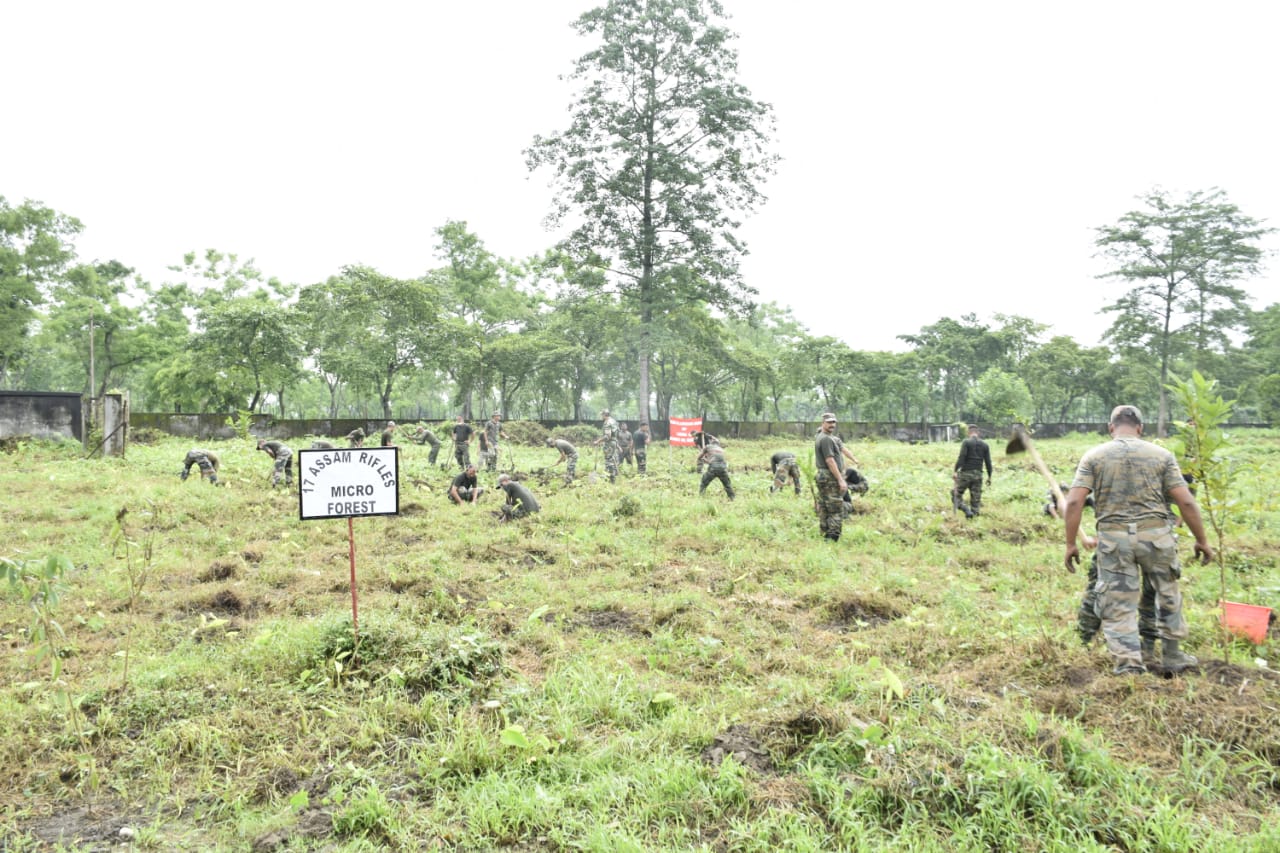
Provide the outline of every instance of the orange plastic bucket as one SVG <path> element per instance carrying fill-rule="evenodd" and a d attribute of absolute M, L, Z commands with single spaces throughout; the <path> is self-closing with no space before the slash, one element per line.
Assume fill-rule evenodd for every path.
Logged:
<path fill-rule="evenodd" d="M 1223 600 L 1219 602 L 1223 609 L 1221 616 L 1221 623 L 1227 630 L 1244 637 L 1256 645 L 1264 641 L 1269 627 L 1271 608 L 1262 606 L 1227 601 Z"/>

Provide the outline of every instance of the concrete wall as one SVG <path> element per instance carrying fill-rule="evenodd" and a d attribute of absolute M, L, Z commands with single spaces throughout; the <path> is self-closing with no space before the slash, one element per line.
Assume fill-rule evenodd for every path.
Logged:
<path fill-rule="evenodd" d="M 342 437 L 355 428 L 360 426 L 371 438 L 381 432 L 386 422 L 382 420 L 337 419 L 277 420 L 269 415 L 253 416 L 250 433 L 257 437 L 287 440 L 308 436 Z M 846 440 L 875 438 L 909 442 L 932 442 L 959 441 L 965 435 L 957 424 L 906 424 L 844 421 L 840 423 L 838 432 Z M 210 414 L 163 414 L 134 412 L 130 416 L 131 429 L 148 428 L 197 440 L 234 438 L 237 432 L 226 424 L 227 416 Z M 818 422 L 789 421 L 779 422 L 744 422 L 707 420 L 703 428 L 716 436 L 738 439 L 776 439 L 791 442 L 814 437 L 820 426 Z M 1073 432 L 1106 434 L 1105 424 L 1049 424 L 1032 426 L 1037 437 L 1056 437 Z M 653 421 L 651 427 L 654 441 L 668 439 L 666 424 Z M 442 422 L 430 421 L 440 439 L 446 440 L 453 420 Z M 1008 426 L 980 425 L 987 437 L 1009 434 Z M 576 424 L 572 420 L 539 421 L 548 431 Z M 632 430 L 638 425 L 638 421 L 626 421 Z M 471 422 L 476 427 L 484 421 L 476 419 Z M 598 420 L 586 424 L 598 425 Z"/>
<path fill-rule="evenodd" d="M 84 442 L 84 417 L 81 395 L 72 393 L 0 391 L 0 438 L 23 436 L 48 439 L 55 438 L 71 439 Z"/>

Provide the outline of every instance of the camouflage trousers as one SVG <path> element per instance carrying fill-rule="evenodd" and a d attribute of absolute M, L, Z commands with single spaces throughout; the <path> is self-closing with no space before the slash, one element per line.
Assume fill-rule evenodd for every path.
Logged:
<path fill-rule="evenodd" d="M 470 454 L 470 442 L 454 441 L 454 454 L 460 468 L 464 470 L 471 465 Z"/>
<path fill-rule="evenodd" d="M 794 488 L 796 495 L 801 494 L 801 481 L 798 463 L 791 462 L 778 465 L 775 472 L 774 481 L 770 491 L 775 492 L 784 488 L 789 477 L 794 484 Z"/>
<path fill-rule="evenodd" d="M 646 473 L 647 457 L 647 451 L 639 450 L 635 450 L 634 455 L 636 463 L 637 473 L 643 474 Z"/>
<path fill-rule="evenodd" d="M 821 532 L 825 537 L 834 541 L 840 538 L 845 511 L 841 490 L 835 478 L 829 471 L 819 470 L 816 476 L 816 484 L 818 493 L 817 508 Z"/>
<path fill-rule="evenodd" d="M 605 469 L 611 483 L 615 481 L 619 472 L 619 447 L 616 440 L 606 440 L 602 447 Z"/>
<path fill-rule="evenodd" d="M 1088 568 L 1086 589 L 1077 613 L 1076 631 L 1086 645 L 1100 632 L 1102 624 L 1098 612 L 1098 594 L 1097 590 L 1098 570 L 1098 561 L 1096 551 L 1091 557 Z M 1142 577 L 1142 588 L 1138 608 L 1138 630 L 1141 641 L 1153 641 L 1159 639 L 1159 631 L 1156 622 L 1155 593 L 1149 576 L 1144 573 Z"/>
<path fill-rule="evenodd" d="M 566 461 L 565 484 L 573 482 L 576 475 L 576 467 L 578 460 L 578 454 L 576 451 L 566 454 Z"/>
<path fill-rule="evenodd" d="M 287 448 L 283 448 L 278 454 L 275 460 L 271 482 L 272 487 L 277 486 L 282 478 L 287 488 L 292 486 L 293 472 L 292 453 Z"/>
<path fill-rule="evenodd" d="M 969 509 L 973 514 L 977 514 L 981 506 L 983 483 L 983 474 L 981 469 L 977 470 L 961 470 L 956 475 L 954 496 L 957 503 L 962 503 L 966 490 L 970 493 Z"/>
<path fill-rule="evenodd" d="M 1145 671 L 1142 659 L 1138 623 L 1138 611 L 1143 583 L 1150 582 L 1157 625 L 1161 639 L 1181 641 L 1187 637 L 1188 627 L 1182 612 L 1182 601 L 1177 581 L 1181 574 L 1173 528 L 1167 525 L 1141 530 L 1131 524 L 1125 529 L 1098 529 L 1098 570 L 1096 610 L 1108 648 L 1116 662 L 1116 673 Z"/>
<path fill-rule="evenodd" d="M 727 495 L 730 500 L 735 499 L 735 493 L 731 484 L 727 467 L 713 465 L 708 467 L 706 471 L 703 475 L 700 483 L 699 494 L 703 494 L 712 480 L 719 480 L 722 484 Z"/>
<path fill-rule="evenodd" d="M 428 465 L 435 465 L 440 451 L 441 443 L 436 439 L 432 438 L 430 439 L 424 438 L 422 442 L 418 443 L 429 443 L 431 447 L 428 460 Z"/>
<path fill-rule="evenodd" d="M 499 446 L 493 443 L 488 450 L 481 453 L 481 461 L 486 471 L 496 472 L 499 456 Z"/>

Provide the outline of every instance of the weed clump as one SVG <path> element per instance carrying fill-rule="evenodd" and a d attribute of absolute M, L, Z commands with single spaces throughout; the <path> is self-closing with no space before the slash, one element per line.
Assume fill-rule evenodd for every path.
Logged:
<path fill-rule="evenodd" d="M 618 500 L 615 504 L 612 512 L 615 518 L 626 518 L 638 516 L 642 513 L 642 504 L 638 499 L 631 495 L 627 495 Z"/>
<path fill-rule="evenodd" d="M 357 646 L 348 619 L 329 624 L 321 633 L 317 649 L 303 674 L 323 673 L 336 682 L 353 676 L 369 680 L 385 680 L 411 691 L 420 692 L 457 689 L 470 690 L 485 686 L 503 671 L 503 650 L 500 644 L 479 632 L 450 627 L 418 630 L 402 623 L 362 625 Z"/>

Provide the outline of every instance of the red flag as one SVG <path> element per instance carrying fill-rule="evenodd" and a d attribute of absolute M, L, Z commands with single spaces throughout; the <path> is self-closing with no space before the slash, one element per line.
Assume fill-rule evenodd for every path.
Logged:
<path fill-rule="evenodd" d="M 669 418 L 669 445 L 691 447 L 695 446 L 692 433 L 702 429 L 702 418 L 683 419 L 679 418 Z"/>

